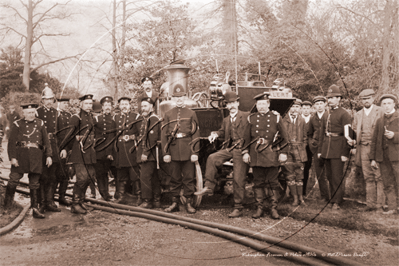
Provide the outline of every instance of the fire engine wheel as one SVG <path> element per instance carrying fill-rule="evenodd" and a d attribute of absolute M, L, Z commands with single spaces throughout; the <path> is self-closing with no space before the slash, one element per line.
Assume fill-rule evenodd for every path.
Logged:
<path fill-rule="evenodd" d="M 198 191 L 203 189 L 203 180 L 202 173 L 200 165 L 198 161 L 195 162 L 196 181 L 196 190 Z M 202 200 L 202 196 L 200 196 L 194 195 L 193 203 L 194 207 L 199 207 L 200 204 Z"/>

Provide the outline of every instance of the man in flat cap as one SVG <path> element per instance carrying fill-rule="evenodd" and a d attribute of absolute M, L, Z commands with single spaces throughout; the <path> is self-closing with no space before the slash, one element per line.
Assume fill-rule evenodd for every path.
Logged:
<path fill-rule="evenodd" d="M 67 158 L 67 154 L 70 150 L 70 155 L 68 162 L 72 163 L 76 174 L 76 182 L 73 189 L 73 198 L 71 210 L 72 213 L 83 214 L 87 214 L 88 207 L 84 203 L 85 194 L 90 182 L 94 182 L 95 176 L 96 153 L 94 149 L 94 132 L 93 127 L 94 125 L 93 116 L 91 112 L 93 103 L 93 95 L 87 94 L 79 98 L 80 102 L 80 111 L 76 114 L 72 115 L 70 122 L 71 127 L 65 138 L 61 144 L 61 158 Z"/>
<path fill-rule="evenodd" d="M 138 205 L 142 204 L 139 175 L 140 173 L 137 161 L 137 151 L 134 149 L 131 153 L 130 150 L 135 146 L 138 137 L 139 129 L 138 124 L 140 119 L 138 114 L 132 111 L 131 110 L 131 98 L 125 96 L 118 99 L 118 102 L 121 113 L 114 116 L 115 126 L 117 130 L 116 135 L 118 138 L 115 146 L 116 150 L 114 151 L 115 159 L 114 163 L 117 170 L 117 191 L 114 193 L 119 193 L 119 195 L 113 195 L 119 198 L 117 202 L 123 204 L 127 203 L 126 193 L 126 189 L 133 188 L 135 193 L 137 196 L 137 200 L 136 204 Z"/>
<path fill-rule="evenodd" d="M 366 200 L 367 206 L 364 211 L 382 210 L 385 198 L 383 188 L 383 184 L 381 175 L 379 169 L 373 169 L 371 166 L 371 162 L 369 157 L 371 145 L 372 136 L 377 120 L 383 115 L 383 111 L 381 107 L 374 105 L 374 98 L 375 92 L 371 89 L 364 89 L 359 95 L 359 97 L 363 106 L 363 109 L 356 113 L 354 121 L 354 128 L 356 132 L 356 139 L 349 143 L 352 146 L 356 144 L 355 164 L 359 167 L 361 167 L 365 181 L 366 187 Z"/>
<path fill-rule="evenodd" d="M 57 129 L 56 134 L 58 149 L 59 151 L 61 144 L 68 132 L 70 124 L 70 119 L 72 115 L 69 110 L 69 102 L 70 98 L 65 96 L 57 99 L 58 105 L 58 110 L 56 128 Z M 74 167 L 70 164 L 67 164 L 67 159 L 60 159 L 60 164 L 56 171 L 56 179 L 54 191 L 58 188 L 59 202 L 60 205 L 70 206 L 71 202 L 65 198 L 65 194 L 67 190 L 69 178 L 72 178 L 71 169 Z"/>
<path fill-rule="evenodd" d="M 306 147 L 306 151 L 308 160 L 305 162 L 304 167 L 303 191 L 303 195 L 306 196 L 306 191 L 309 174 L 312 164 L 312 153 L 308 144 L 307 142 Z M 306 126 L 306 132 L 308 131 L 310 120 L 312 116 L 312 103 L 309 101 L 303 101 L 301 105 L 301 115 L 304 120 L 305 120 Z"/>
<path fill-rule="evenodd" d="M 350 149 L 350 147 L 347 142 L 349 138 L 349 129 L 351 125 L 351 118 L 348 112 L 343 109 L 340 105 L 342 94 L 339 87 L 334 84 L 329 87 L 327 95 L 329 110 L 328 116 L 322 120 L 321 127 L 319 134 L 318 157 L 323 159 L 325 162 L 327 172 L 327 176 L 330 187 L 330 191 L 332 198 L 330 202 L 333 210 L 338 210 L 343 199 L 345 185 L 344 180 L 344 164 L 348 160 Z"/>
<path fill-rule="evenodd" d="M 159 156 L 158 143 L 161 138 L 161 129 L 160 118 L 154 114 L 154 101 L 149 97 L 143 97 L 140 99 L 141 105 L 141 115 L 140 117 L 142 120 L 139 125 L 139 133 L 137 147 L 137 161 L 140 165 L 141 169 L 140 175 L 143 203 L 138 207 L 147 208 L 160 208 L 161 189 L 160 182 L 158 175 L 159 161 L 158 154 Z"/>
<path fill-rule="evenodd" d="M 319 185 L 320 194 L 322 203 L 326 203 L 330 201 L 330 196 L 329 187 L 326 174 L 326 170 L 324 164 L 320 162 L 321 158 L 318 157 L 318 153 L 319 133 L 321 129 L 321 121 L 327 118 L 328 114 L 326 111 L 326 105 L 327 99 L 323 96 L 316 96 L 313 100 L 313 107 L 316 111 L 309 121 L 307 134 L 308 136 L 308 144 L 309 148 L 312 153 L 316 175 Z"/>
<path fill-rule="evenodd" d="M 381 175 L 383 179 L 384 186 L 384 190 L 387 196 L 388 208 L 389 209 L 382 214 L 389 215 L 398 213 L 397 206 L 399 187 L 399 114 L 394 107 L 398 104 L 397 96 L 390 94 L 383 94 L 380 99 L 380 104 L 385 114 L 379 118 L 375 126 L 371 143 L 371 148 L 369 157 L 371 161 L 371 165 L 374 169 L 378 169 L 378 162 L 381 171 Z"/>
<path fill-rule="evenodd" d="M 111 112 L 113 104 L 113 98 L 110 96 L 105 96 L 99 101 L 102 106 L 102 113 L 94 118 L 94 129 L 96 144 L 95 151 L 96 149 L 96 157 L 97 161 L 96 166 L 96 175 L 98 187 L 100 193 L 102 197 L 105 201 L 110 201 L 113 197 L 109 194 L 108 173 L 110 171 L 113 158 L 113 148 L 114 146 L 112 142 L 115 136 L 115 132 L 108 132 L 113 130 L 116 126 Z"/>
<path fill-rule="evenodd" d="M 231 91 L 227 91 L 225 95 L 226 106 L 230 113 L 227 117 L 224 118 L 220 129 L 209 136 L 209 142 L 214 142 L 216 138 L 221 138 L 225 140 L 226 144 L 224 148 L 214 153 L 209 156 L 206 163 L 205 182 L 205 186 L 203 190 L 195 194 L 201 195 L 208 194 L 212 194 L 216 184 L 215 178 L 218 171 L 218 167 L 222 166 L 224 162 L 233 159 L 233 177 L 234 199 L 234 208 L 233 212 L 229 214 L 229 218 L 235 218 L 243 215 L 243 202 L 245 194 L 245 181 L 249 167 L 243 160 L 243 152 L 245 133 L 249 125 L 248 120 L 249 112 L 243 112 L 238 109 L 239 105 L 239 98 L 235 92 Z M 248 150 L 244 151 L 247 155 Z"/>
<path fill-rule="evenodd" d="M 286 130 L 282 122 L 280 115 L 275 113 L 269 109 L 270 105 L 269 94 L 270 93 L 266 92 L 254 97 L 256 101 L 257 112 L 248 116 L 249 125 L 246 125 L 244 134 L 245 146 L 243 152 L 243 161 L 253 168 L 253 177 L 255 198 L 257 206 L 257 211 L 252 217 L 257 219 L 262 217 L 264 210 L 264 203 L 265 198 L 269 198 L 270 202 L 270 214 L 273 219 L 279 219 L 277 208 L 279 193 L 278 169 L 279 165 L 287 160 L 287 153 L 281 153 L 275 149 L 273 145 L 276 140 L 276 136 L 280 135 L 284 143 L 287 143 L 288 138 Z M 281 142 L 280 144 L 284 146 Z"/>
<path fill-rule="evenodd" d="M 302 102 L 300 99 L 296 99 L 289 110 L 288 114 L 282 119 L 282 123 L 287 132 L 288 144 L 282 151 L 287 153 L 287 162 L 282 165 L 282 170 L 287 181 L 287 184 L 294 199 L 292 206 L 297 206 L 300 204 L 304 204 L 303 195 L 303 177 L 304 164 L 308 159 L 306 151 L 307 139 L 307 128 L 305 120 L 299 114 Z"/>
<path fill-rule="evenodd" d="M 159 103 L 159 93 L 155 90 L 153 88 L 153 79 L 150 77 L 143 77 L 141 81 L 141 85 L 143 89 L 143 92 L 137 96 L 138 102 L 138 112 L 141 112 L 141 99 L 145 97 L 151 98 L 154 103 L 154 111 L 157 112 Z"/>
<path fill-rule="evenodd" d="M 61 212 L 61 211 L 54 202 L 55 189 L 57 181 L 56 173 L 60 165 L 59 148 L 58 150 L 57 142 L 55 137 L 56 127 L 57 118 L 58 114 L 57 110 L 53 106 L 55 102 L 55 96 L 52 90 L 47 85 L 49 84 L 45 83 L 46 86 L 42 92 L 42 106 L 37 109 L 37 117 L 43 121 L 52 147 L 53 153 L 52 157 L 53 161 L 51 167 L 43 167 L 43 170 L 40 182 L 41 198 L 41 211 Z"/>
<path fill-rule="evenodd" d="M 185 92 L 181 84 L 177 84 L 173 89 L 173 96 L 176 101 L 176 106 L 165 113 L 162 125 L 161 139 L 164 163 L 169 163 L 172 170 L 170 185 L 170 189 L 172 196 L 173 204 L 164 210 L 167 212 L 179 211 L 178 203 L 180 195 L 180 192 L 183 188 L 183 195 L 186 199 L 186 208 L 188 213 L 195 213 L 196 211 L 192 204 L 192 200 L 195 187 L 194 183 L 195 177 L 195 162 L 198 161 L 198 153 L 192 153 L 189 143 L 200 136 L 199 125 L 196 113 L 190 109 L 184 106 L 184 100 Z"/>
<path fill-rule="evenodd" d="M 23 177 L 24 173 L 28 173 L 30 194 L 31 207 L 33 211 L 33 218 L 45 218 L 44 213 L 40 212 L 38 199 L 39 197 L 39 180 L 44 167 L 51 167 L 52 161 L 52 151 L 50 142 L 48 138 L 47 132 L 43 121 L 35 117 L 36 109 L 38 105 L 33 103 L 21 105 L 25 117 L 14 122 L 11 128 L 11 132 L 8 144 L 8 155 L 11 162 L 11 168 L 10 179 L 7 185 L 4 204 L 6 210 L 12 204 L 15 192 L 20 179 Z M 42 162 L 45 157 L 45 163 Z"/>

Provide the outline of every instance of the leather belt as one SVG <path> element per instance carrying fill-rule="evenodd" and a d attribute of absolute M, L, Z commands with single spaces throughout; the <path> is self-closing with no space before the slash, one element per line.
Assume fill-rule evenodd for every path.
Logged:
<path fill-rule="evenodd" d="M 119 140 L 124 140 L 126 142 L 133 140 L 137 139 L 135 138 L 137 137 L 133 134 L 134 135 L 124 135 L 119 137 Z"/>
<path fill-rule="evenodd" d="M 192 135 L 185 133 L 177 133 L 175 136 L 176 140 L 177 139 L 188 137 Z"/>
<path fill-rule="evenodd" d="M 37 143 L 33 143 L 28 141 L 21 141 L 17 142 L 17 147 L 26 148 L 35 148 L 42 149 L 43 146 Z"/>
<path fill-rule="evenodd" d="M 269 144 L 269 141 L 264 138 L 259 138 L 257 142 L 257 144 L 262 144 L 260 145 L 265 144 Z"/>
<path fill-rule="evenodd" d="M 338 133 L 326 132 L 326 136 L 329 137 L 334 137 L 343 136 L 343 133 Z"/>

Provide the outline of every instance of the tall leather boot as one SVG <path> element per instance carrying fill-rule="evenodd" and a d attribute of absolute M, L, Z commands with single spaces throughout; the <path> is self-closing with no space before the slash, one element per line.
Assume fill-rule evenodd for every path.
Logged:
<path fill-rule="evenodd" d="M 175 212 L 179 211 L 178 200 L 179 202 L 179 197 L 175 196 L 172 199 L 172 205 L 165 209 L 164 211 L 167 212 Z"/>
<path fill-rule="evenodd" d="M 45 218 L 44 214 L 39 210 L 38 198 L 39 190 L 37 189 L 30 189 L 30 195 L 31 205 L 33 216 L 34 218 L 38 218 L 41 219 Z"/>
<path fill-rule="evenodd" d="M 71 204 L 71 202 L 66 199 L 65 196 L 68 186 L 68 179 L 64 179 L 60 181 L 59 189 L 59 204 L 66 206 L 70 206 Z"/>
<path fill-rule="evenodd" d="M 261 218 L 263 215 L 264 210 L 263 210 L 264 192 L 263 188 L 254 188 L 255 199 L 256 201 L 257 209 L 256 213 L 252 215 L 252 218 L 257 219 Z"/>
<path fill-rule="evenodd" d="M 16 189 L 16 187 L 12 187 L 9 185 L 7 185 L 5 194 L 4 203 L 4 208 L 5 210 L 11 207 L 13 202 Z"/>
<path fill-rule="evenodd" d="M 151 209 L 153 208 L 153 205 L 151 199 L 144 199 L 143 203 L 140 205 L 139 206 L 140 208 Z"/>
<path fill-rule="evenodd" d="M 271 202 L 270 211 L 271 217 L 274 219 L 278 219 L 280 218 L 278 213 L 277 211 L 277 207 L 279 195 L 279 192 L 276 190 L 269 190 L 270 198 L 270 204 Z"/>
<path fill-rule="evenodd" d="M 153 208 L 161 208 L 161 194 L 157 194 L 159 193 L 153 195 Z"/>
<path fill-rule="evenodd" d="M 118 184 L 118 190 L 120 194 L 119 200 L 118 198 L 115 202 L 115 203 L 120 204 L 126 204 L 125 194 L 125 190 L 127 182 L 128 181 L 119 181 Z"/>
<path fill-rule="evenodd" d="M 71 209 L 71 213 L 82 214 L 86 214 L 87 212 L 85 209 L 84 210 L 80 204 L 81 198 L 81 189 L 76 186 L 76 184 L 75 184 L 73 193 L 73 197 Z"/>
<path fill-rule="evenodd" d="M 297 206 L 299 205 L 298 197 L 297 193 L 297 189 L 296 185 L 289 185 L 289 188 L 292 195 L 294 199 L 294 202 L 293 200 L 292 206 L 296 207 Z"/>
<path fill-rule="evenodd" d="M 135 194 L 137 195 L 137 199 L 136 203 L 138 207 L 139 206 L 143 203 L 143 200 L 141 196 L 141 184 L 140 179 L 138 179 L 134 182 L 135 188 Z"/>
<path fill-rule="evenodd" d="M 46 210 L 50 211 L 51 212 L 61 212 L 61 211 L 54 202 L 54 198 L 55 190 L 54 192 L 55 187 L 54 183 L 57 181 L 54 181 L 56 180 L 52 181 L 47 184 L 46 197 Z"/>
<path fill-rule="evenodd" d="M 192 206 L 192 202 L 193 202 L 192 198 L 187 198 L 186 205 L 186 209 L 188 213 L 192 214 L 196 213 L 196 209 Z"/>
<path fill-rule="evenodd" d="M 38 202 L 39 206 L 39 212 L 44 214 L 46 210 L 46 203 L 47 205 L 45 189 L 43 184 L 40 184 L 40 186 L 38 190 L 39 191 L 37 197 Z"/>

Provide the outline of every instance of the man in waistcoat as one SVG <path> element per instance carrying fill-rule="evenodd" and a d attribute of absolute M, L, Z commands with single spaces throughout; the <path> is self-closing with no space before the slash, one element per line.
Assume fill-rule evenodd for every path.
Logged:
<path fill-rule="evenodd" d="M 230 113 L 227 117 L 224 118 L 220 129 L 209 136 L 209 142 L 214 142 L 217 138 L 221 138 L 225 140 L 226 144 L 225 148 L 210 155 L 207 159 L 205 177 L 205 184 L 204 189 L 194 194 L 201 195 L 212 194 L 216 184 L 215 178 L 219 167 L 225 162 L 233 158 L 233 176 L 234 202 L 234 208 L 233 212 L 229 214 L 229 218 L 235 218 L 243 215 L 243 202 L 245 194 L 245 182 L 249 166 L 243 160 L 243 152 L 242 148 L 245 146 L 244 135 L 249 126 L 248 117 L 249 113 L 238 110 L 239 104 L 239 98 L 235 92 L 227 91 L 225 95 L 226 106 Z M 247 149 L 244 153 L 248 153 Z"/>
<path fill-rule="evenodd" d="M 354 128 L 356 132 L 356 140 L 348 144 L 352 145 L 356 144 L 355 164 L 360 167 L 361 167 L 365 181 L 366 187 L 366 200 L 367 206 L 364 211 L 382 210 L 385 198 L 384 195 L 382 178 L 379 169 L 373 169 L 371 166 L 371 162 L 369 157 L 370 153 L 371 143 L 373 131 L 376 125 L 377 120 L 384 114 L 382 108 L 373 104 L 375 92 L 371 89 L 365 89 L 358 95 L 363 105 L 363 109 L 356 113 L 354 121 Z"/>

